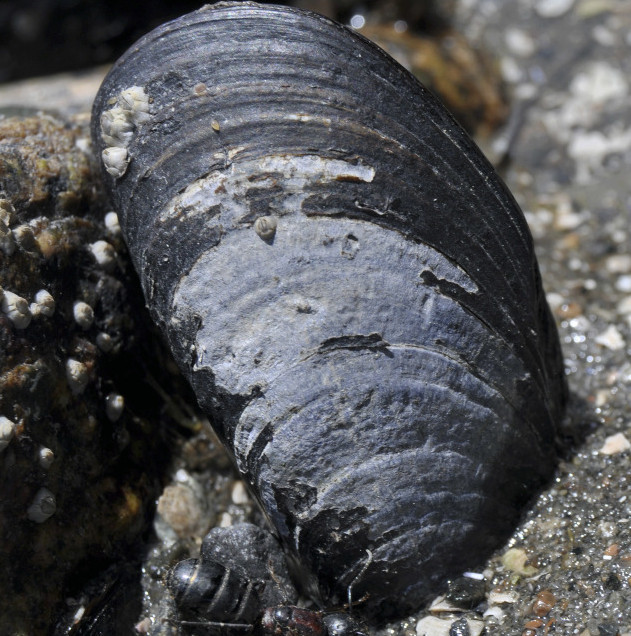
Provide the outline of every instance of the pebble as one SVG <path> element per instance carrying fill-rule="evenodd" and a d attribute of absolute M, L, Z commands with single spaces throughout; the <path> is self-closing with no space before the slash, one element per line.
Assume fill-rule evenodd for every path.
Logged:
<path fill-rule="evenodd" d="M 556 603 L 556 599 L 553 593 L 549 590 L 542 590 L 537 596 L 532 606 L 532 610 L 535 615 L 539 617 L 544 617 L 550 612 Z"/>
<path fill-rule="evenodd" d="M 537 12 L 541 17 L 550 18 L 562 16 L 570 10 L 574 4 L 574 0 L 538 0 L 535 5 L 535 8 Z"/>
<path fill-rule="evenodd" d="M 618 330 L 614 325 L 610 325 L 606 330 L 595 337 L 595 342 L 612 350 L 617 350 L 625 348 L 625 341 L 624 339 Z"/>
<path fill-rule="evenodd" d="M 615 284 L 616 288 L 620 291 L 625 292 L 631 292 L 631 275 L 623 275 L 619 276 Z"/>
<path fill-rule="evenodd" d="M 513 54 L 522 57 L 529 57 L 535 52 L 536 48 L 535 42 L 527 32 L 517 28 L 508 28 L 505 34 L 505 40 L 508 47 Z"/>
<path fill-rule="evenodd" d="M 484 579 L 473 578 L 469 576 L 463 576 L 450 581 L 448 585 L 448 591 L 446 595 L 446 600 L 463 609 L 472 609 L 485 599 L 485 583 Z"/>
<path fill-rule="evenodd" d="M 201 503 L 193 490 L 188 485 L 177 483 L 166 487 L 158 500 L 157 507 L 158 512 L 162 518 L 180 539 L 194 536 L 198 531 L 203 515 Z"/>
<path fill-rule="evenodd" d="M 604 444 L 599 450 L 600 454 L 613 455 L 629 450 L 631 448 L 631 444 L 622 432 L 606 437 Z"/>

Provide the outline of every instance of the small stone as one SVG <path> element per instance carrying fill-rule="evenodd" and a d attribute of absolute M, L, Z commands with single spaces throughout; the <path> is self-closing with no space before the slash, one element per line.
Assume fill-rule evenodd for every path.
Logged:
<path fill-rule="evenodd" d="M 549 590 L 543 590 L 538 593 L 532 607 L 532 611 L 536 616 L 541 617 L 546 616 L 552 609 L 556 603 L 556 599 L 553 593 Z"/>
<path fill-rule="evenodd" d="M 622 275 L 618 277 L 618 278 L 615 284 L 616 289 L 622 292 L 626 293 L 631 292 L 631 275 Z"/>
<path fill-rule="evenodd" d="M 572 7 L 574 3 L 574 0 L 538 0 L 536 3 L 535 8 L 538 14 L 542 17 L 548 18 L 559 17 L 568 12 Z"/>
<path fill-rule="evenodd" d="M 610 325 L 605 331 L 597 335 L 595 339 L 595 342 L 612 350 L 617 350 L 622 349 L 626 346 L 624 339 L 618 330 L 614 325 Z"/>
<path fill-rule="evenodd" d="M 607 623 L 603 623 L 598 625 L 598 632 L 599 632 L 598 636 L 620 636 L 620 632 L 617 626 Z"/>
<path fill-rule="evenodd" d="M 608 272 L 618 274 L 627 273 L 631 271 L 631 255 L 625 254 L 615 254 L 610 256 L 606 260 L 606 267 Z"/>
<path fill-rule="evenodd" d="M 614 455 L 628 450 L 631 448 L 631 444 L 623 433 L 619 433 L 606 437 L 605 441 L 599 452 L 606 455 Z"/>
<path fill-rule="evenodd" d="M 463 617 L 452 624 L 449 630 L 449 636 L 471 636 L 471 632 L 466 618 Z"/>
<path fill-rule="evenodd" d="M 619 553 L 619 544 L 615 543 L 607 547 L 604 552 L 603 556 L 610 559 L 618 555 Z"/>
<path fill-rule="evenodd" d="M 83 301 L 76 301 L 73 305 L 73 314 L 75 322 L 83 329 L 88 329 L 93 324 L 94 318 L 94 313 L 92 307 Z"/>
<path fill-rule="evenodd" d="M 180 538 L 194 536 L 199 530 L 202 513 L 201 504 L 192 489 L 186 485 L 180 483 L 167 486 L 158 500 L 157 509 L 161 517 Z"/>
<path fill-rule="evenodd" d="M 458 607 L 465 609 L 472 609 L 485 599 L 485 581 L 463 576 L 450 581 L 448 585 L 448 591 L 446 595 L 446 599 Z"/>
<path fill-rule="evenodd" d="M 13 421 L 4 416 L 0 416 L 0 452 L 4 451 L 11 441 L 15 433 L 16 426 Z"/>
<path fill-rule="evenodd" d="M 611 572 L 608 576 L 604 583 L 604 587 L 611 590 L 615 591 L 620 590 L 622 586 L 621 582 L 619 578 L 615 573 Z"/>
<path fill-rule="evenodd" d="M 42 523 L 49 519 L 56 511 L 56 502 L 55 497 L 51 491 L 46 488 L 41 488 L 36 494 L 32 502 L 27 511 L 27 515 L 28 519 L 37 523 Z"/>
<path fill-rule="evenodd" d="M 536 50 L 536 45 L 532 37 L 527 32 L 517 28 L 508 28 L 505 33 L 505 41 L 510 51 L 514 54 L 521 57 L 530 57 Z"/>

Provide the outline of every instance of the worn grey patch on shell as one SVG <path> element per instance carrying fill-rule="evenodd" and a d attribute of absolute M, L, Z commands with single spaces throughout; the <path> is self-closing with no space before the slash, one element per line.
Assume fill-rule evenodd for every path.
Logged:
<path fill-rule="evenodd" d="M 514 199 L 483 156 L 441 105 L 406 71 L 361 36 L 316 14 L 278 6 L 223 2 L 190 14 L 147 35 L 113 67 L 95 99 L 92 137 L 99 152 L 109 145 L 99 123 L 126 86 L 143 86 L 152 97 L 150 125 L 138 125 L 125 147 L 133 157 L 122 176 L 105 174 L 152 315 L 163 330 L 180 365 L 281 540 L 304 589 L 328 603 L 340 603 L 354 578 L 353 597 L 370 596 L 358 611 L 380 619 L 408 613 L 429 598 L 446 579 L 474 566 L 507 537 L 532 493 L 551 476 L 555 460 L 554 435 L 565 401 L 564 373 L 556 329 L 545 301 L 528 226 Z M 278 221 L 272 237 L 266 220 Z"/>

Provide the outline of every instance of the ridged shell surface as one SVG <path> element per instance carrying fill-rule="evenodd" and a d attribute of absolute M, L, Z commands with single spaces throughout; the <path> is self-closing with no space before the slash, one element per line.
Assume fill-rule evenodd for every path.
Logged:
<path fill-rule="evenodd" d="M 341 600 L 353 578 L 352 598 L 368 597 L 358 610 L 382 618 L 407 613 L 428 599 L 445 579 L 475 565 L 506 538 L 531 494 L 550 477 L 554 466 L 554 438 L 566 391 L 557 334 L 543 294 L 529 229 L 512 196 L 473 143 L 438 102 L 411 75 L 361 36 L 316 14 L 270 5 L 222 3 L 191 13 L 150 33 L 120 59 L 103 83 L 94 106 L 93 137 L 148 304 L 197 395 L 278 534 L 305 588 L 329 604 Z"/>

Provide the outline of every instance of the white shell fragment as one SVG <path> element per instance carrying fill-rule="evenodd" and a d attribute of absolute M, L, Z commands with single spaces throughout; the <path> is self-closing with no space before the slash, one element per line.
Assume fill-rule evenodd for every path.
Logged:
<path fill-rule="evenodd" d="M 30 324 L 32 316 L 30 311 L 28 302 L 23 298 L 12 292 L 5 290 L 2 299 L 2 310 L 17 329 L 24 329 Z"/>
<path fill-rule="evenodd" d="M 77 395 L 83 392 L 89 380 L 89 373 L 86 365 L 75 359 L 69 358 L 66 362 L 66 377 L 70 388 L 73 394 Z"/>
<path fill-rule="evenodd" d="M 41 316 L 50 317 L 54 314 L 55 308 L 55 302 L 53 297 L 47 290 L 41 289 L 35 295 L 34 302 L 29 305 L 29 310 L 34 318 L 38 318 Z"/>
<path fill-rule="evenodd" d="M 254 226 L 255 231 L 260 238 L 264 240 L 271 240 L 275 235 L 277 227 L 277 221 L 275 217 L 271 216 L 264 216 L 256 219 Z"/>
<path fill-rule="evenodd" d="M 611 436 L 606 437 L 605 441 L 599 452 L 606 455 L 614 455 L 631 449 L 631 444 L 623 433 L 618 433 Z"/>
<path fill-rule="evenodd" d="M 103 240 L 99 240 L 89 246 L 89 248 L 97 263 L 100 266 L 107 270 L 111 268 L 116 263 L 116 253 L 111 244 Z"/>
<path fill-rule="evenodd" d="M 54 494 L 46 488 L 41 488 L 36 494 L 32 502 L 27 511 L 27 515 L 28 519 L 37 523 L 42 523 L 49 519 L 56 511 L 56 500 Z"/>
<path fill-rule="evenodd" d="M 13 421 L 4 416 L 0 416 L 0 452 L 2 452 L 9 444 L 13 437 L 15 433 L 16 425 Z"/>
<path fill-rule="evenodd" d="M 455 619 L 443 619 L 432 616 L 428 616 L 419 620 L 416 626 L 416 632 L 417 636 L 449 636 Z M 468 629 L 471 636 L 479 636 L 484 628 L 484 623 L 481 621 L 466 619 Z"/>
<path fill-rule="evenodd" d="M 111 422 L 115 422 L 119 420 L 124 409 L 124 398 L 122 395 L 114 393 L 110 393 L 106 398 L 105 402 L 106 414 L 108 418 Z"/>
<path fill-rule="evenodd" d="M 94 318 L 94 313 L 92 307 L 83 301 L 75 301 L 73 305 L 73 316 L 76 323 L 83 329 L 88 329 L 93 324 Z"/>
<path fill-rule="evenodd" d="M 40 466 L 44 469 L 48 469 L 52 464 L 55 458 L 54 452 L 49 448 L 42 446 L 39 450 L 38 457 Z"/>
<path fill-rule="evenodd" d="M 606 330 L 599 334 L 595 338 L 595 342 L 612 350 L 617 350 L 625 348 L 625 341 L 621 334 L 618 330 L 615 325 L 609 325 Z"/>

